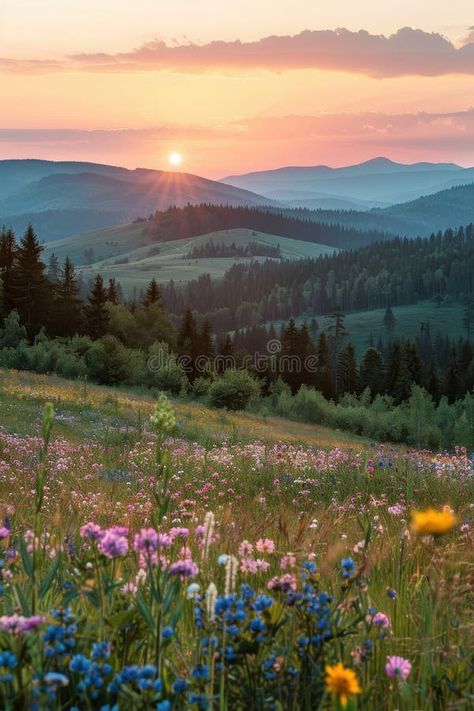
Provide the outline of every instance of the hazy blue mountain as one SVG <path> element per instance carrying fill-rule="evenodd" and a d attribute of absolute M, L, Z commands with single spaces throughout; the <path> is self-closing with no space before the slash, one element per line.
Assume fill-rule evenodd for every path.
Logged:
<path fill-rule="evenodd" d="M 420 197 L 415 200 L 394 205 L 381 209 L 373 209 L 369 211 L 349 210 L 312 210 L 306 209 L 292 210 L 291 213 L 318 222 L 333 224 L 337 224 L 362 230 L 376 230 L 394 234 L 410 236 L 429 236 L 432 232 L 474 223 L 474 182 L 468 184 L 456 186 L 433 194 Z"/>
<path fill-rule="evenodd" d="M 333 201 L 338 199 L 353 203 L 352 208 L 365 210 L 370 208 L 387 206 L 407 201 L 457 185 L 474 181 L 474 168 L 464 168 L 452 163 L 419 163 L 408 165 L 397 163 L 385 158 L 376 158 L 360 164 L 339 168 L 331 168 L 327 166 L 303 167 L 287 167 L 271 170 L 231 176 L 221 179 L 224 183 L 256 192 L 269 198 L 285 202 L 293 207 L 307 207 L 311 209 L 336 207 L 335 202 L 327 204 L 328 199 Z"/>
<path fill-rule="evenodd" d="M 271 204 L 271 200 L 245 190 L 190 174 L 140 169 L 132 170 L 111 166 L 90 163 L 58 162 L 32 160 L 0 161 L 0 225 L 14 226 L 19 232 L 25 228 L 29 221 L 33 222 L 41 239 L 49 241 L 97 228 L 131 221 L 139 216 L 146 216 L 159 209 L 165 209 L 171 205 L 181 206 L 204 202 L 237 206 Z"/>

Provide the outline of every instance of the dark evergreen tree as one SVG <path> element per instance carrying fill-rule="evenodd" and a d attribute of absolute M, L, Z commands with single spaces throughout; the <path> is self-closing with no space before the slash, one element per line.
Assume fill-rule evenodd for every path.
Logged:
<path fill-rule="evenodd" d="M 8 313 L 13 307 L 12 279 L 12 275 L 17 248 L 15 237 L 12 230 L 4 231 L 0 234 L 0 277 L 2 281 L 2 310 L 0 313 L 0 318 Z"/>
<path fill-rule="evenodd" d="M 455 344 L 452 344 L 450 349 L 445 379 L 444 389 L 444 393 L 447 397 L 449 403 L 454 403 L 460 394 L 461 388 L 461 381 Z"/>
<path fill-rule="evenodd" d="M 48 265 L 47 276 L 49 282 L 54 285 L 58 283 L 60 275 L 60 268 L 59 261 L 56 255 L 52 253 L 49 259 Z"/>
<path fill-rule="evenodd" d="M 107 301 L 115 305 L 119 304 L 118 291 L 117 286 L 115 278 L 110 278 L 107 290 Z"/>
<path fill-rule="evenodd" d="M 98 274 L 95 279 L 86 304 L 83 309 L 84 330 L 91 338 L 96 339 L 100 338 L 106 334 L 110 317 L 106 307 L 107 299 L 107 291 L 104 287 L 103 278 Z"/>
<path fill-rule="evenodd" d="M 360 380 L 362 390 L 369 387 L 373 398 L 384 391 L 385 376 L 383 359 L 381 354 L 377 349 L 370 347 L 363 355 L 360 366 Z"/>
<path fill-rule="evenodd" d="M 152 304 L 156 303 L 160 304 L 162 296 L 160 288 L 157 283 L 154 277 L 149 283 L 147 287 L 145 295 L 143 300 L 143 304 L 146 308 Z"/>
<path fill-rule="evenodd" d="M 339 379 L 338 374 L 338 358 L 340 349 L 347 334 L 344 322 L 345 315 L 341 310 L 337 309 L 332 316 L 333 322 L 329 329 L 332 349 L 333 371 L 333 376 L 334 380 L 333 384 L 333 388 L 336 399 L 338 398 L 338 383 Z"/>
<path fill-rule="evenodd" d="M 333 399 L 335 395 L 334 390 L 334 379 L 331 364 L 331 360 L 327 338 L 325 332 L 321 332 L 318 339 L 316 354 L 317 358 L 317 371 L 315 377 L 315 387 L 328 399 Z"/>
<path fill-rule="evenodd" d="M 11 281 L 10 286 L 13 306 L 18 312 L 21 322 L 25 327 L 29 338 L 32 339 L 48 322 L 48 311 L 52 301 L 51 287 L 45 275 L 45 265 L 41 260 L 41 255 L 44 249 L 40 244 L 31 225 L 29 225 L 17 249 L 13 268 L 11 272 Z"/>
<path fill-rule="evenodd" d="M 346 393 L 356 394 L 360 391 L 360 382 L 354 348 L 350 343 L 340 350 L 338 357 L 338 393 L 340 397 Z"/>
<path fill-rule="evenodd" d="M 402 349 L 399 341 L 396 341 L 390 345 L 390 349 L 386 371 L 386 376 L 385 389 L 388 394 L 394 396 L 395 388 L 395 384 L 399 376 L 402 358 Z"/>
<path fill-rule="evenodd" d="M 79 332 L 81 324 L 81 301 L 79 297 L 79 288 L 73 264 L 71 260 L 67 257 L 61 270 L 60 269 L 59 279 L 54 292 L 54 319 L 52 319 L 51 330 L 54 335 L 65 336 L 71 336 Z"/>

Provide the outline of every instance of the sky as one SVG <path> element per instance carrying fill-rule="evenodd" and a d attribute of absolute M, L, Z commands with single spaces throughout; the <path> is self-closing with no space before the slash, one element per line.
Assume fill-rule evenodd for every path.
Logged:
<path fill-rule="evenodd" d="M 212 178 L 287 165 L 346 165 L 381 155 L 407 163 L 424 160 L 474 165 L 474 10 L 469 0 L 454 0 L 434 7 L 432 0 L 401 0 L 390 4 L 372 0 L 338 0 L 337 4 L 291 0 L 133 0 L 0 0 L 0 159 L 33 157 L 60 160 L 87 160 L 136 167 L 177 169 L 176 154 L 182 158 L 178 169 Z"/>

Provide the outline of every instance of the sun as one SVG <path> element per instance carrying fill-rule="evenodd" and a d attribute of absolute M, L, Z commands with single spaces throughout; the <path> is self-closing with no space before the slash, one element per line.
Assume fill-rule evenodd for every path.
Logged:
<path fill-rule="evenodd" d="M 170 165 L 175 166 L 175 167 L 181 165 L 183 159 L 181 154 L 178 152 L 174 152 L 170 154 L 168 158 L 168 163 L 169 161 Z"/>

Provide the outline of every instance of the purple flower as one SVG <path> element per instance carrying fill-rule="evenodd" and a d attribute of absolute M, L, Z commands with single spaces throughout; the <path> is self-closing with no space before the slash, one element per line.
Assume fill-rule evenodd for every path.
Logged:
<path fill-rule="evenodd" d="M 385 665 L 385 669 L 387 676 L 392 677 L 399 677 L 406 680 L 410 673 L 412 668 L 411 662 L 403 657 L 397 656 L 387 656 L 387 664 Z"/>
<path fill-rule="evenodd" d="M 374 625 L 375 626 L 381 628 L 390 628 L 390 623 L 389 619 L 385 614 L 381 612 L 377 612 L 373 617 L 372 621 Z"/>
<path fill-rule="evenodd" d="M 169 572 L 170 575 L 178 575 L 182 578 L 188 578 L 196 576 L 198 572 L 198 566 L 190 559 L 181 559 L 170 565 Z"/>
<path fill-rule="evenodd" d="M 152 528 L 148 528 L 146 529 L 141 529 L 139 533 L 135 535 L 133 547 L 135 551 L 143 553 L 144 552 L 156 552 L 159 546 L 159 536 L 156 530 Z"/>
<path fill-rule="evenodd" d="M 8 537 L 10 534 L 10 530 L 6 527 L 1 527 L 0 530 L 0 539 L 4 539 Z"/>
<path fill-rule="evenodd" d="M 82 538 L 94 540 L 99 540 L 103 537 L 105 533 L 103 529 L 99 525 L 92 522 L 89 522 L 80 528 L 80 534 Z"/>
<path fill-rule="evenodd" d="M 125 556 L 128 551 L 128 539 L 120 531 L 128 531 L 128 529 L 120 529 L 116 527 L 106 531 L 99 544 L 99 549 L 102 554 L 109 558 L 113 558 Z"/>
<path fill-rule="evenodd" d="M 26 635 L 37 630 L 40 625 L 44 622 L 45 618 L 38 616 L 25 617 L 14 614 L 10 616 L 4 616 L 0 617 L 0 629 L 14 635 L 24 634 Z"/>

